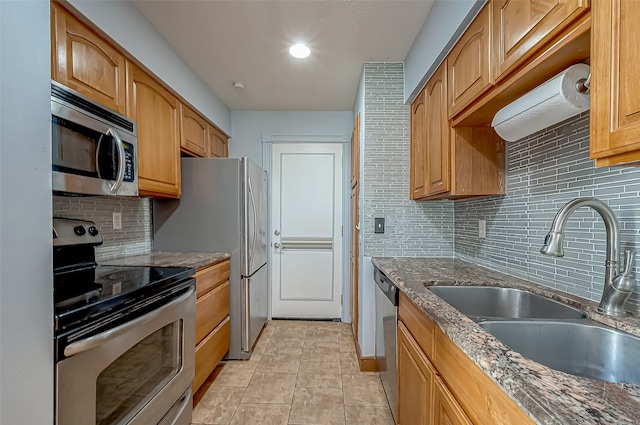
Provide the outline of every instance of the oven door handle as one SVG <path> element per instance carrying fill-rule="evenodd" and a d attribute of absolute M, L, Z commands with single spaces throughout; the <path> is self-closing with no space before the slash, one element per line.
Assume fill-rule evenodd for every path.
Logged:
<path fill-rule="evenodd" d="M 194 295 L 195 290 L 192 286 L 187 293 L 164 305 L 158 309 L 131 321 L 99 334 L 70 344 L 64 350 L 64 356 L 69 357 L 84 352 L 98 345 L 114 339 L 128 332 L 133 328 L 140 326 L 153 321 L 157 319 L 164 314 L 166 310 L 171 308 L 187 300 Z"/>

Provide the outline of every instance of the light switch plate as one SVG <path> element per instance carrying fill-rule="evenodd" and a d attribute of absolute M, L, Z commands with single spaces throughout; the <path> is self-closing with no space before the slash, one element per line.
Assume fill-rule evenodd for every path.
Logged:
<path fill-rule="evenodd" d="M 375 228 L 374 232 L 377 233 L 383 234 L 385 230 L 385 219 L 383 218 L 375 218 Z"/>

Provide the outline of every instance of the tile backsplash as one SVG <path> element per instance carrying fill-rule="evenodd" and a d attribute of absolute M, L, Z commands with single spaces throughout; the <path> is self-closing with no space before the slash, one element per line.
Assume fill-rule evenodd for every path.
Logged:
<path fill-rule="evenodd" d="M 98 225 L 103 237 L 103 244 L 96 248 L 96 258 L 99 263 L 119 256 L 151 252 L 152 244 L 152 208 L 150 199 L 142 198 L 126 198 L 93 196 L 79 197 L 53 196 L 53 213 L 54 217 L 82 219 L 94 221 Z M 122 229 L 114 230 L 112 224 L 113 212 L 122 212 Z"/>
<path fill-rule="evenodd" d="M 507 143 L 508 169 L 505 195 L 458 201 L 455 202 L 455 257 L 597 301 L 601 298 L 603 288 L 606 238 L 603 221 L 597 213 L 587 208 L 578 209 L 569 219 L 565 231 L 565 255 L 562 259 L 543 255 L 539 251 L 556 213 L 566 202 L 579 197 L 594 197 L 607 203 L 614 211 L 620 223 L 621 235 L 621 249 L 640 249 L 640 167 L 614 167 L 594 168 L 594 163 L 589 158 L 589 113 L 584 113 L 519 141 Z M 637 291 L 632 296 L 627 307 L 640 312 L 640 298 Z M 478 238 L 478 223 L 480 219 L 486 220 L 486 239 Z"/>
<path fill-rule="evenodd" d="M 364 141 L 361 153 L 363 162 L 362 203 L 362 228 L 364 256 L 453 257 L 453 203 L 449 201 L 427 202 L 414 202 L 409 199 L 410 159 L 410 106 L 404 104 L 403 85 L 403 63 L 366 63 L 364 70 Z M 374 234 L 374 221 L 376 217 L 385 218 L 385 234 Z"/>

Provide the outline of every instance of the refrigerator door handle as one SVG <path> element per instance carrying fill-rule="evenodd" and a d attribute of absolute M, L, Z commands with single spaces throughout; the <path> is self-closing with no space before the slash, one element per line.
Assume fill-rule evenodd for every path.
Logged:
<path fill-rule="evenodd" d="M 250 343 L 250 322 L 251 318 L 250 313 L 250 278 L 243 278 L 241 284 L 241 294 L 243 301 L 243 309 L 241 321 L 242 330 L 241 337 L 241 351 L 246 352 L 250 352 L 251 348 Z"/>
<path fill-rule="evenodd" d="M 255 200 L 251 183 L 251 178 L 248 181 L 248 188 L 252 206 L 253 212 L 253 237 L 251 249 L 249 256 L 249 268 L 248 272 L 250 273 L 252 270 L 252 263 L 255 252 L 256 243 L 257 239 L 257 231 L 258 233 L 257 224 L 257 210 Z"/>

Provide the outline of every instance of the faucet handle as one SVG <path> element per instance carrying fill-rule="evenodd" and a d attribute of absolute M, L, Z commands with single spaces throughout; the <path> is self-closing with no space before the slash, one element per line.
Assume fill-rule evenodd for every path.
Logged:
<path fill-rule="evenodd" d="M 634 250 L 625 250 L 624 255 L 624 263 L 623 270 L 621 274 L 622 275 L 627 276 L 631 276 L 635 261 L 635 257 L 636 253 Z"/>
<path fill-rule="evenodd" d="M 633 292 L 636 286 L 636 282 L 633 276 L 633 271 L 635 256 L 635 251 L 631 250 L 625 250 L 624 257 L 624 267 L 622 272 L 614 278 L 612 282 L 612 286 L 618 291 L 630 293 Z"/>

